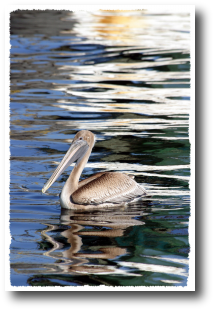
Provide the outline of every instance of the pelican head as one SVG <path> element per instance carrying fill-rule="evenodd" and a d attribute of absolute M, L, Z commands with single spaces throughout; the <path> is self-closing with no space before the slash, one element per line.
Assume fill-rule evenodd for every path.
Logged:
<path fill-rule="evenodd" d="M 54 172 L 50 178 L 43 187 L 42 192 L 45 193 L 48 189 L 59 177 L 65 170 L 68 167 L 74 162 L 77 161 L 75 165 L 78 165 L 84 157 L 84 163 L 85 165 L 87 161 L 95 142 L 95 137 L 93 133 L 84 129 L 76 134 L 70 147 L 59 165 Z"/>

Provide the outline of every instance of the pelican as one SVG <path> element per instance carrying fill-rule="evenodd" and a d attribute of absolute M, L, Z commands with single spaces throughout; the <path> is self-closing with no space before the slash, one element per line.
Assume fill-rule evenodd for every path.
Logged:
<path fill-rule="evenodd" d="M 93 207 L 108 207 L 126 205 L 134 201 L 141 199 L 146 193 L 145 189 L 136 182 L 133 178 L 134 177 L 127 174 L 116 172 L 103 172 L 97 173 L 79 182 L 79 179 L 84 168 L 88 160 L 95 142 L 95 135 L 91 132 L 87 130 L 82 130 L 76 134 L 71 145 L 63 159 L 50 178 L 43 187 L 42 192 L 45 193 L 48 189 L 69 166 L 76 161 L 76 163 L 62 190 L 60 197 L 60 203 L 62 208 L 71 209 L 89 209 Z"/>

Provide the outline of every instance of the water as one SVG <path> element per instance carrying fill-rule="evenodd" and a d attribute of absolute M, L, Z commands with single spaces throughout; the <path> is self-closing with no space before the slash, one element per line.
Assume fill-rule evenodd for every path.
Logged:
<path fill-rule="evenodd" d="M 10 214 L 11 244 L 10 249 L 11 277 L 11 286 L 110 286 L 187 286 L 189 271 L 189 232 L 190 200 L 189 182 L 190 172 L 189 116 L 190 108 L 190 16 L 186 13 L 146 10 L 133 11 L 110 11 L 78 12 L 60 11 L 16 11 L 11 14 L 11 66 L 10 145 L 11 157 Z M 42 194 L 41 189 L 67 150 L 76 132 L 82 129 L 91 130 L 96 136 L 96 143 L 88 163 L 83 172 L 83 178 L 100 171 L 121 171 L 135 175 L 137 182 L 143 185 L 151 195 L 140 204 L 125 208 L 83 211 L 69 211 L 61 210 L 58 196 L 72 168 L 68 169 L 46 194 Z"/>

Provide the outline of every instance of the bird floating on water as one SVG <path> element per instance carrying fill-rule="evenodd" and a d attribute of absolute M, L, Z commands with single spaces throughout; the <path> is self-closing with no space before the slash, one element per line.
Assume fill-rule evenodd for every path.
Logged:
<path fill-rule="evenodd" d="M 97 173 L 79 182 L 79 179 L 84 168 L 88 160 L 95 142 L 95 136 L 91 131 L 83 130 L 77 133 L 69 149 L 63 159 L 43 188 L 41 192 L 45 193 L 48 189 L 69 166 L 76 161 L 75 165 L 62 190 L 60 197 L 60 203 L 62 208 L 71 209 L 89 209 L 95 207 L 97 208 L 117 206 L 122 206 L 141 199 L 145 195 L 147 194 L 145 189 L 136 182 L 131 175 L 118 172 L 103 172 Z"/>

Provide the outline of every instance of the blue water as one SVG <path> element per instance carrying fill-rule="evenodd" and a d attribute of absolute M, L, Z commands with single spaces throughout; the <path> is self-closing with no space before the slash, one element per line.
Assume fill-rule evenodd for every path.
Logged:
<path fill-rule="evenodd" d="M 190 100 L 190 18 L 188 14 L 144 11 L 98 11 L 94 12 L 44 11 L 16 11 L 12 13 L 10 22 L 11 36 L 10 133 L 10 181 L 10 225 L 12 241 L 10 246 L 11 286 L 100 286 L 187 286 L 189 270 L 189 232 L 190 200 L 189 184 L 190 170 L 189 118 Z M 135 179 L 146 188 L 151 195 L 140 204 L 126 208 L 83 211 L 69 211 L 61 210 L 58 196 L 72 168 L 68 169 L 46 194 L 42 194 L 41 189 L 63 157 L 77 131 L 83 129 L 91 130 L 96 136 L 96 143 L 88 163 L 83 172 L 82 179 L 100 171 L 121 171 L 135 175 Z"/>

